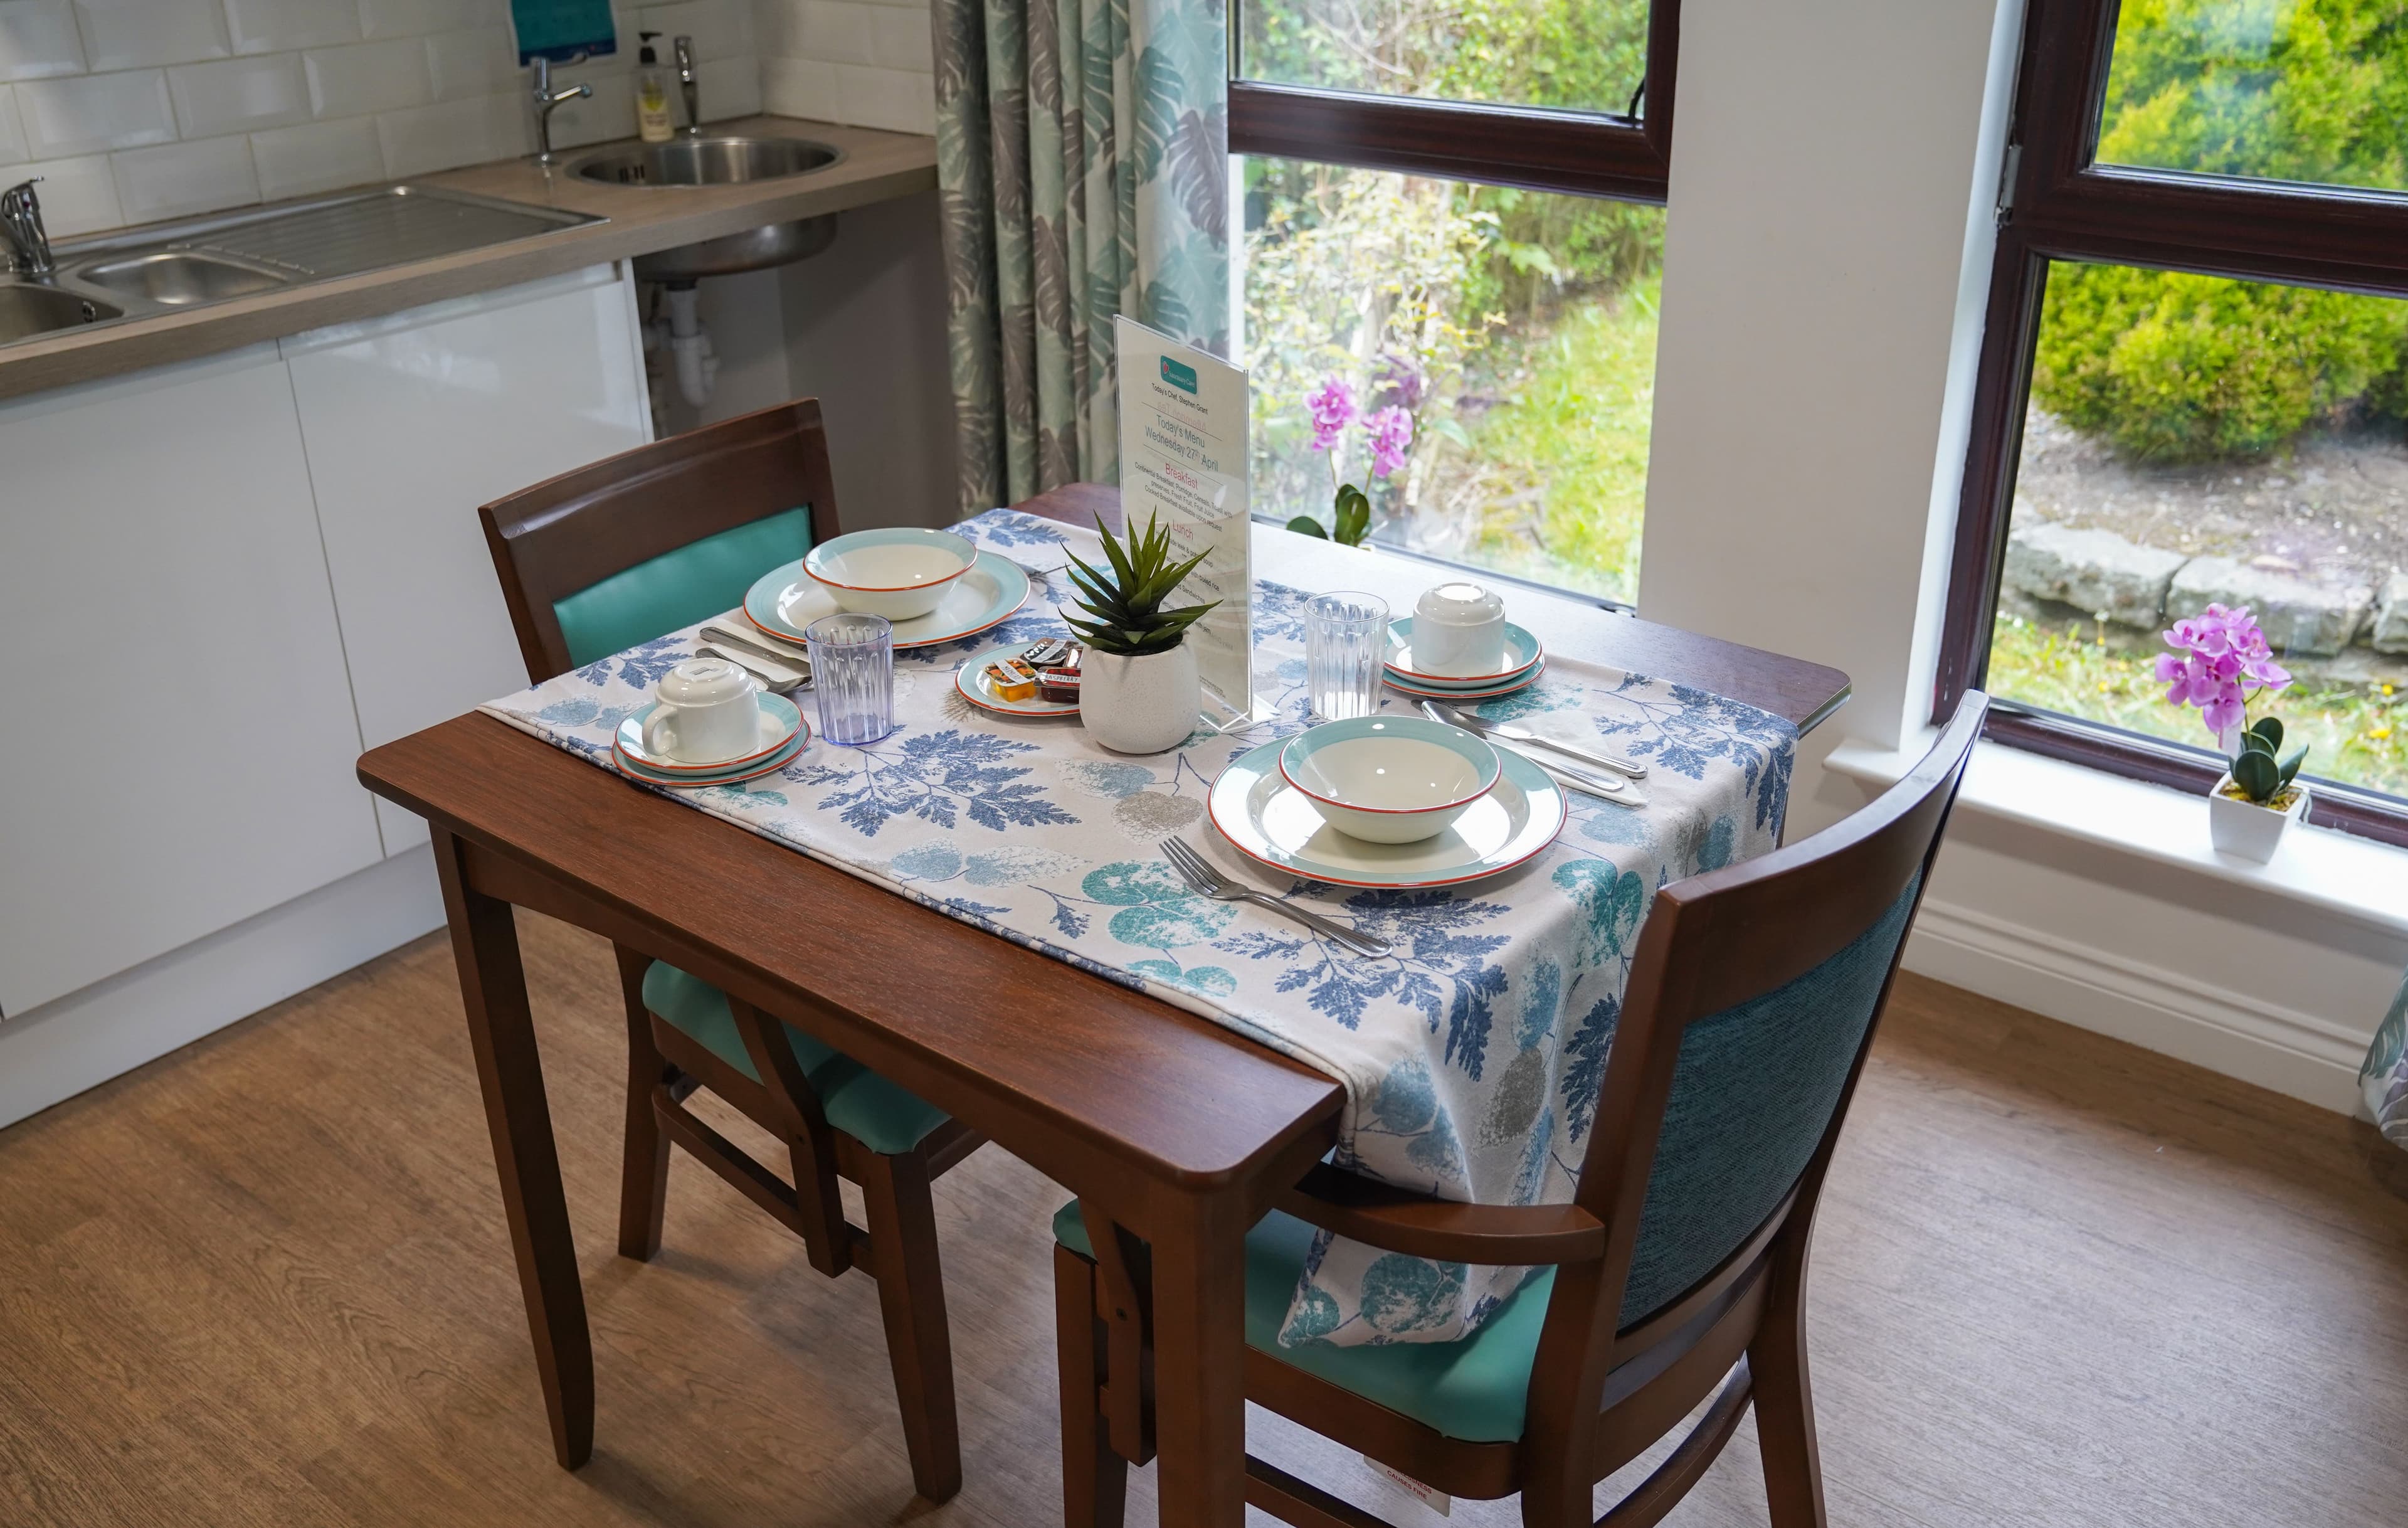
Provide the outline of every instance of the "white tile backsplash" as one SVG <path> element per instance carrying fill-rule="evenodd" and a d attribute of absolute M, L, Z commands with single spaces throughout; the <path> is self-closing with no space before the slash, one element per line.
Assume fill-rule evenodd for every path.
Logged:
<path fill-rule="evenodd" d="M 313 115 L 321 118 L 378 113 L 423 105 L 434 98 L 426 47 L 421 38 L 402 38 L 308 51 L 303 56 Z"/>
<path fill-rule="evenodd" d="M 928 0 L 754 0 L 753 25 L 764 109 L 774 113 L 821 118 L 889 130 L 926 134 L 934 132 L 933 51 Z"/>
<path fill-rule="evenodd" d="M 398 179 L 511 156 L 525 151 L 529 135 L 525 105 L 515 93 L 384 113 L 377 118 L 388 174 Z"/>
<path fill-rule="evenodd" d="M 39 173 L 51 230 L 63 237 L 264 199 L 291 197 L 525 153 L 533 147 L 526 72 L 517 65 L 508 0 L 0 0 L 0 163 L 13 178 Z M 616 53 L 558 71 L 562 83 L 589 82 L 595 94 L 555 114 L 555 147 L 570 148 L 633 135 L 638 32 L 657 30 L 663 68 L 671 67 L 670 38 L 692 36 L 706 123 L 765 111 L 912 132 L 934 131 L 928 0 L 611 0 L 620 45 Z"/>
<path fill-rule="evenodd" d="M 930 14 L 924 9 L 908 10 L 893 7 L 875 7 L 872 22 L 872 63 L 882 67 L 918 71 L 933 75 L 933 43 Z"/>
<path fill-rule="evenodd" d="M 839 65 L 813 60 L 765 55 L 761 61 L 763 109 L 773 114 L 820 120 L 837 119 Z"/>
<path fill-rule="evenodd" d="M 382 180 L 387 177 L 376 120 L 364 117 L 312 123 L 251 134 L 250 140 L 262 199 L 271 201 Z"/>
<path fill-rule="evenodd" d="M 879 68 L 855 66 L 840 70 L 838 98 L 840 121 L 896 132 L 933 135 L 936 129 L 932 75 Z"/>
<path fill-rule="evenodd" d="M 509 32 L 503 28 L 483 28 L 433 35 L 424 39 L 436 99 L 441 100 L 464 99 L 519 88 L 523 78 L 516 68 Z"/>
<path fill-rule="evenodd" d="M 121 210 L 108 154 L 36 162 L 14 166 L 16 179 L 42 178 L 38 195 L 47 230 L 54 238 L 65 238 L 117 226 L 126 222 Z"/>
<path fill-rule="evenodd" d="M 182 136 L 191 139 L 273 127 L 303 121 L 310 116 L 308 94 L 300 60 L 290 52 L 182 65 L 166 71 L 178 125 Z"/>
<path fill-rule="evenodd" d="M 131 223 L 144 223 L 254 202 L 261 198 L 247 137 L 238 136 L 188 141 L 115 153 L 111 157 L 124 218 Z"/>
<path fill-rule="evenodd" d="M 30 154 L 38 160 L 172 141 L 178 135 L 165 74 L 156 69 L 135 72 L 26 81 L 13 87 Z"/>
<path fill-rule="evenodd" d="M 358 0 L 365 35 L 370 38 L 429 35 L 506 23 L 509 14 L 508 0 Z"/>
<path fill-rule="evenodd" d="M 0 81 L 81 73 L 86 65 L 76 22 L 72 0 L 0 0 Z"/>
<path fill-rule="evenodd" d="M 360 40 L 363 36 L 359 0 L 224 0 L 232 44 L 236 53 L 255 53 L 326 46 Z"/>
<path fill-rule="evenodd" d="M 76 20 L 82 37 L 89 68 L 99 71 L 185 63 L 227 56 L 230 49 L 220 0 L 75 0 Z"/>

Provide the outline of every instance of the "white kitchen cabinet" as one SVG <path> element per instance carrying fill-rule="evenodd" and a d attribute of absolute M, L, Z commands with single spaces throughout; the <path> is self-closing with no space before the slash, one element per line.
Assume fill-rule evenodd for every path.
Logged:
<path fill-rule="evenodd" d="M 363 738 L 369 748 L 433 725 L 526 684 L 525 673 L 476 512 L 480 504 L 648 440 L 650 425 L 632 297 L 612 267 L 601 267 L 541 282 L 282 340 L 300 415 Z M 386 853 L 398 853 L 425 840 L 422 821 L 378 799 Z"/>
<path fill-rule="evenodd" d="M 0 1012 L 16 1015 L 378 862 L 376 818 L 351 773 L 360 742 L 291 383 L 275 346 L 265 346 L 0 406 L 0 646 L 8 742 L 0 751 Z"/>

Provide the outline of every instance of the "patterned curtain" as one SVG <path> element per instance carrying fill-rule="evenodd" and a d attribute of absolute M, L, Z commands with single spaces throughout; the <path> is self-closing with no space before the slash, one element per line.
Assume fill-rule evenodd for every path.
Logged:
<path fill-rule="evenodd" d="M 1119 312 L 1226 355 L 1229 339 L 1226 0 L 934 0 L 939 182 L 948 281 L 952 379 L 959 427 L 961 507 L 967 512 L 1010 503 L 1070 481 L 1117 481 L 1112 317 Z"/>
<path fill-rule="evenodd" d="M 2408 1149 L 2408 977 L 2403 982 L 2376 1034 L 2359 1078 L 2366 1107 L 2384 1134 L 2397 1145 Z"/>

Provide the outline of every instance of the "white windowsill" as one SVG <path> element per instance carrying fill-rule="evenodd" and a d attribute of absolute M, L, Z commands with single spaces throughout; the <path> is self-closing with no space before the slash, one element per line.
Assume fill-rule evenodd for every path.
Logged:
<path fill-rule="evenodd" d="M 2408 851 L 2334 830 L 2292 826 L 2270 862 L 2258 866 L 2212 849 L 2202 796 L 2141 782 L 1988 741 L 1977 746 L 1959 797 L 1959 807 L 2272 896 L 2393 935 L 2408 934 Z M 1936 730 L 1911 740 L 1900 751 L 1847 739 L 1832 750 L 1825 767 L 1845 776 L 1878 786 L 1893 784 L 1920 759 L 1937 735 Z"/>

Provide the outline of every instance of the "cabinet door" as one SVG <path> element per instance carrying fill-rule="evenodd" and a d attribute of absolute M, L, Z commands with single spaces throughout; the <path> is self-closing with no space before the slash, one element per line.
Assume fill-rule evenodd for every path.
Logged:
<path fill-rule="evenodd" d="M 0 642 L 9 740 L 0 750 L 0 1010 L 19 1014 L 377 862 L 376 823 L 352 773 L 360 746 L 289 380 L 273 346 L 0 406 Z"/>
<path fill-rule="evenodd" d="M 282 342 L 298 404 L 363 736 L 370 748 L 433 725 L 526 685 L 526 675 L 476 512 L 480 504 L 647 440 L 650 426 L 631 300 L 611 267 L 604 267 L 494 295 L 432 306 L 383 320 L 321 330 Z M 405 811 L 376 801 L 388 854 L 424 841 L 423 823 Z"/>

